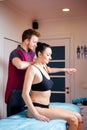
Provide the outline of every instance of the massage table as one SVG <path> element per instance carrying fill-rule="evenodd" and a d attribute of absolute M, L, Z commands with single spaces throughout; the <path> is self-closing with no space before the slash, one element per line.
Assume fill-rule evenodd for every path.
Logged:
<path fill-rule="evenodd" d="M 33 118 L 27 118 L 26 115 L 26 110 L 24 111 L 19 113 L 6 118 L 0 120 L 0 130 L 68 130 L 68 125 L 66 121 L 61 119 L 50 120 L 50 122 L 45 122 L 37 120 Z M 58 103 L 54 102 L 56 103 L 50 103 L 50 105 L 60 108 L 62 108 L 74 111 L 80 113 L 80 109 L 79 106 L 73 105 L 75 104 L 67 103 Z M 62 114 L 62 111 L 61 112 Z"/>

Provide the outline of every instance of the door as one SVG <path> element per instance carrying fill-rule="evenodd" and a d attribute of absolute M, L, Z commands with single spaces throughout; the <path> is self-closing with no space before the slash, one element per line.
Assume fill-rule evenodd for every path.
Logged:
<path fill-rule="evenodd" d="M 55 39 L 44 39 L 40 41 L 45 42 L 51 45 L 52 47 L 52 60 L 48 65 L 51 67 L 63 68 L 67 67 L 66 68 L 70 67 L 69 62 L 69 55 L 70 51 L 69 53 L 70 48 L 69 47 L 70 43 L 70 39 L 59 39 L 55 38 L 57 39 L 53 38 Z M 50 74 L 50 76 L 52 79 L 54 83 L 54 87 L 52 88 L 51 99 L 50 98 L 51 102 L 70 102 L 70 80 L 69 75 L 63 72 L 58 72 L 60 73 L 56 73 Z"/>

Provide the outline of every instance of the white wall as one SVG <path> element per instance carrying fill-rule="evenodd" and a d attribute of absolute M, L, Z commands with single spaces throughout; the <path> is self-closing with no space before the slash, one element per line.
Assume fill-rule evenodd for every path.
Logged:
<path fill-rule="evenodd" d="M 71 61 L 70 66 L 72 67 L 76 67 L 77 69 L 77 71 L 75 75 L 74 76 L 74 80 L 75 84 L 72 89 L 72 98 L 79 97 L 87 96 L 87 81 L 86 79 L 87 75 L 86 70 L 87 72 L 87 60 L 81 60 L 83 59 L 78 60 L 76 57 L 76 51 L 77 45 L 87 45 L 87 17 L 82 17 L 84 18 L 65 19 L 59 20 L 58 19 L 54 20 L 50 20 L 38 21 L 39 23 L 39 27 L 38 31 L 41 33 L 41 37 L 44 38 L 52 37 L 63 38 L 69 37 L 71 40 L 71 58 L 70 56 Z M 3 117 L 3 103 L 2 103 L 4 100 L 4 98 L 2 102 L 3 94 L 4 93 L 2 93 L 4 89 L 3 88 L 3 69 L 4 61 L 3 57 L 4 53 L 4 37 L 5 37 L 21 42 L 21 35 L 24 30 L 28 28 L 31 28 L 31 22 L 29 22 L 29 20 L 12 9 L 0 3 L 0 105 L 1 103 L 0 108 L 0 117 Z"/>
<path fill-rule="evenodd" d="M 21 41 L 21 35 L 24 30 L 31 27 L 31 23 L 29 22 L 27 18 L 21 15 L 17 12 L 12 9 L 13 8 L 8 7 L 5 5 L 1 3 L 0 4 L 0 34 L 2 34 L 6 37 L 19 41 Z"/>

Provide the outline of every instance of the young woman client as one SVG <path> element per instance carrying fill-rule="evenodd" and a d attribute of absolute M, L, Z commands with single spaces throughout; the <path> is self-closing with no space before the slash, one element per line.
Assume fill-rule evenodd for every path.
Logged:
<path fill-rule="evenodd" d="M 69 130 L 81 130 L 81 125 L 82 119 L 80 114 L 76 112 L 71 111 L 61 108 L 57 108 L 49 105 L 50 101 L 51 91 L 52 86 L 53 88 L 53 82 L 50 78 L 49 74 L 47 73 L 58 72 L 63 71 L 72 74 L 74 72 L 76 72 L 76 69 L 72 68 L 53 68 L 47 67 L 47 64 L 50 62 L 52 53 L 51 47 L 48 44 L 44 43 L 40 43 L 40 41 L 37 45 L 36 49 L 36 53 L 37 57 L 34 64 L 29 66 L 26 72 L 23 88 L 22 96 L 28 108 L 27 111 L 27 117 L 35 118 L 42 121 L 46 121 L 48 122 L 52 119 L 63 119 L 67 121 L 69 125 Z M 32 92 L 31 97 L 29 94 L 30 90 L 32 90 Z"/>

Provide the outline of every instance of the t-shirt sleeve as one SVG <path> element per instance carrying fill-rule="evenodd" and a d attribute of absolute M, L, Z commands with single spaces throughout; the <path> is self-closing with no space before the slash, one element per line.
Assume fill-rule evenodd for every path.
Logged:
<path fill-rule="evenodd" d="M 16 51 L 18 50 L 15 50 L 11 52 L 10 57 L 10 61 L 12 61 L 12 59 L 17 57 L 20 58 L 20 56 L 18 52 Z"/>

